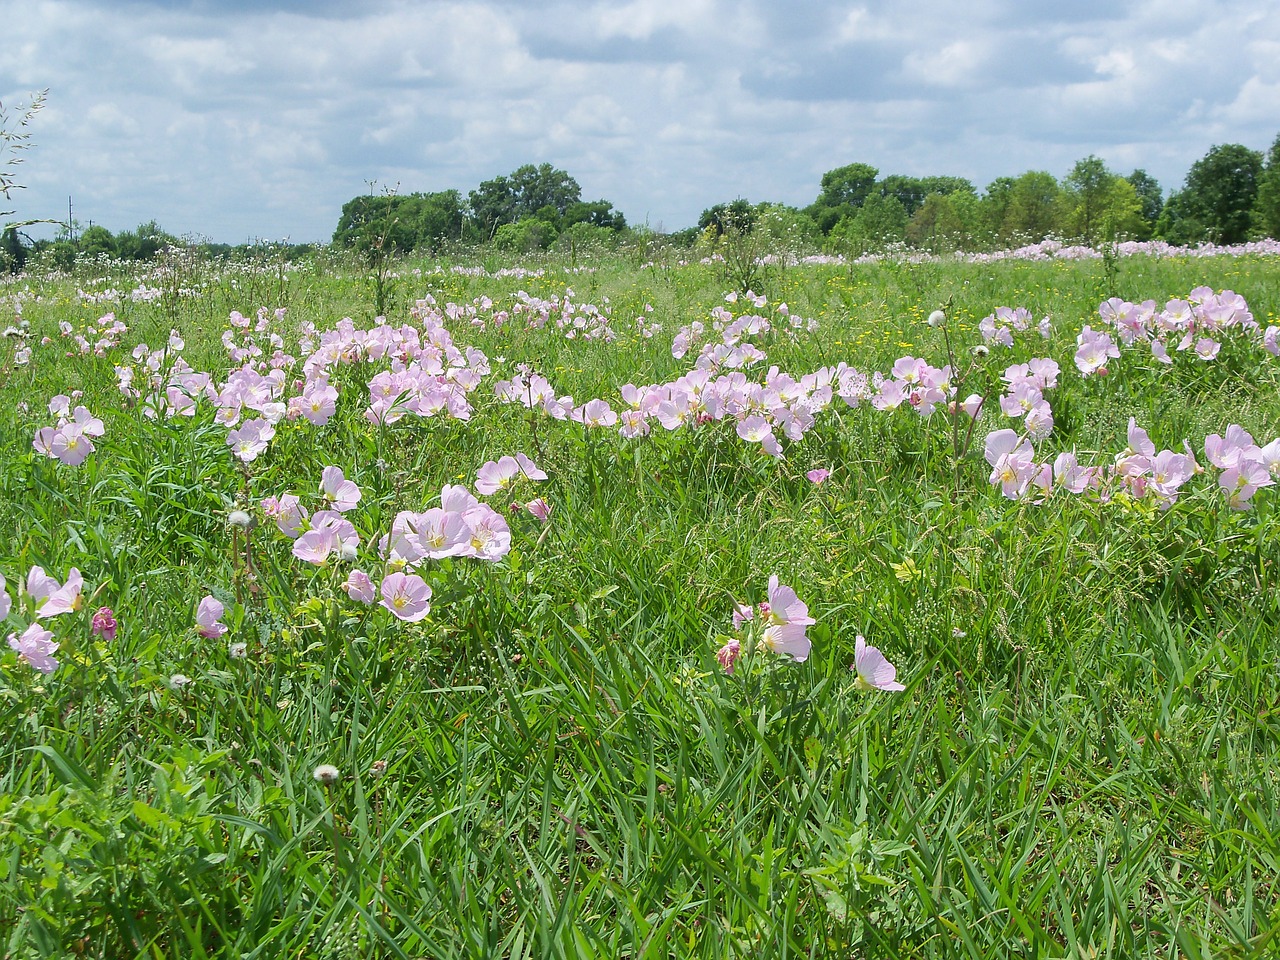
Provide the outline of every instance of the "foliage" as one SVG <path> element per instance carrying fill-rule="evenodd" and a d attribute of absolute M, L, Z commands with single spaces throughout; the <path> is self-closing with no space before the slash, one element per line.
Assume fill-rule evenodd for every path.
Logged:
<path fill-rule="evenodd" d="M 1258 190 L 1258 179 L 1262 171 L 1262 154 L 1241 144 L 1215 145 L 1191 167 L 1182 189 L 1171 195 L 1162 214 L 1159 233 L 1172 242 L 1187 243 L 1205 240 L 1219 244 L 1240 243 L 1248 238 L 1251 213 Z"/>
<path fill-rule="evenodd" d="M 906 354 L 931 360 L 991 403 L 975 422 L 982 434 L 1009 421 L 994 399 L 1013 366 L 1051 355 L 1061 361 L 1053 430 L 1038 446 L 1107 462 L 1123 453 L 1130 416 L 1170 449 L 1242 423 L 1264 443 L 1277 432 L 1277 360 L 1239 330 L 1211 363 L 1182 350 L 1165 366 L 1142 341 L 1124 349 L 1105 377 L 1077 375 L 1072 359 L 1083 324 L 1100 327 L 1100 287 L 1162 304 L 1202 285 L 1239 290 L 1262 323 L 1277 314 L 1274 256 L 802 266 L 771 273 L 768 299 L 726 289 L 723 262 L 634 254 L 457 264 L 421 258 L 397 265 L 403 303 L 377 325 L 365 267 L 316 259 L 284 265 L 282 249 L 245 262 L 110 263 L 92 278 L 34 274 L 7 285 L 30 329 L 5 338 L 0 360 L 0 524 L 6 635 L 26 626 L 33 564 L 62 580 L 76 566 L 87 585 L 79 607 L 45 619 L 62 641 L 57 671 L 41 675 L 4 645 L 0 672 L 0 934 L 6 956 L 623 957 L 1268 957 L 1280 940 L 1277 876 L 1280 520 L 1272 487 L 1258 491 L 1253 511 L 1233 511 L 1208 475 L 1165 510 L 1142 496 L 1003 498 L 978 447 L 958 438 L 959 412 L 833 404 L 775 460 L 705 407 L 687 424 L 633 439 L 555 414 L 561 395 L 625 405 L 623 384 L 661 384 L 694 372 L 700 355 L 672 356 L 678 328 L 705 321 L 709 358 L 728 345 L 714 318 L 749 319 L 765 359 L 731 372 L 794 393 L 803 377 L 842 362 L 884 374 Z M 508 520 L 512 551 L 497 563 L 454 557 L 419 565 L 434 589 L 429 615 L 411 624 L 342 590 L 355 566 L 381 576 L 392 517 L 437 506 L 445 483 L 478 488 L 481 465 L 524 449 L 550 475 L 486 497 Z M 315 350 L 338 400 L 324 425 L 282 411 L 271 445 L 252 463 L 235 460 L 214 406 L 233 374 L 278 369 L 288 401 Z M 360 487 L 355 558 L 305 563 L 261 502 L 290 492 L 316 507 L 324 468 L 337 465 Z M 793 585 L 815 620 L 806 662 L 759 655 L 728 675 L 716 658 L 738 604 L 765 601 L 772 573 Z M 459 380 L 487 365 L 465 419 L 423 411 L 371 421 L 372 400 L 416 340 Z M 105 422 L 96 450 L 77 467 L 55 461 L 32 445 L 53 396 L 73 393 Z M 897 664 L 902 693 L 865 691 L 851 670 L 862 634 Z M 553 381 L 557 406 L 504 403 L 495 388 L 530 365 Z M 982 353 L 982 320 L 1006 305 L 1024 304 L 1033 327 Z M 197 603 L 217 596 L 227 634 L 199 633 Z M 546 523 L 508 506 L 536 494 L 553 506 Z M 119 635 L 94 633 L 93 613 L 110 604 Z M 186 385 L 157 409 L 151 378 Z M 755 208 L 754 243 L 779 211 Z M 136 398 L 122 391 L 117 367 L 133 367 Z"/>

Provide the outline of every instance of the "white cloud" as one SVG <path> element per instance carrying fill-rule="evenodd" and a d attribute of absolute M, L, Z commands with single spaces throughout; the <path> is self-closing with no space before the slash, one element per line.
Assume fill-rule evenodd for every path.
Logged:
<path fill-rule="evenodd" d="M 610 199 L 630 217 L 677 228 L 694 222 L 702 208 L 738 195 L 807 204 L 823 171 L 859 159 L 894 173 L 967 175 L 979 185 L 1032 168 L 1064 174 L 1076 159 L 1093 152 L 1119 166 L 1143 166 L 1171 187 L 1213 143 L 1242 142 L 1263 150 L 1280 126 L 1280 23 L 1270 0 L 1153 0 L 1129 5 L 1090 0 L 1069 4 L 982 0 L 961 7 L 943 0 L 633 0 L 629 2 L 462 0 L 425 4 L 394 0 L 357 6 L 278 0 L 207 0 L 190 10 L 165 3 L 108 4 L 105 0 L 0 0 L 0 100 L 13 101 L 29 90 L 50 87 L 49 106 L 34 124 L 22 213 L 49 216 L 75 194 L 78 214 L 119 230 L 154 217 L 168 228 L 234 241 L 250 236 L 329 237 L 341 206 L 374 179 L 408 190 L 470 189 L 525 162 L 552 162 L 580 180 L 585 195 Z"/>

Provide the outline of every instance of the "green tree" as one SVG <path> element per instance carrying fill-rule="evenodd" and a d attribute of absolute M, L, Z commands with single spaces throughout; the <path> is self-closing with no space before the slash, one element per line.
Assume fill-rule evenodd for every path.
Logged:
<path fill-rule="evenodd" d="M 890 175 L 877 183 L 874 189 L 884 195 L 893 196 L 900 201 L 909 218 L 921 207 L 928 196 L 935 194 L 947 195 L 957 191 L 973 192 L 973 184 L 965 178 L 937 176 L 919 178 L 900 175 Z"/>
<path fill-rule="evenodd" d="M 743 198 L 738 198 L 728 204 L 720 203 L 704 210 L 700 216 L 698 223 L 699 230 L 706 232 L 709 227 L 717 238 L 730 231 L 746 235 L 754 229 L 756 217 L 756 207 Z"/>
<path fill-rule="evenodd" d="M 519 167 L 508 177 L 500 177 L 481 183 L 469 196 L 469 206 L 479 234 L 484 238 L 493 236 L 498 226 L 517 222 L 522 219 L 535 216 L 540 209 L 547 206 L 553 207 L 559 217 L 563 217 L 570 205 L 581 201 L 581 188 L 575 179 L 566 172 L 544 163 L 537 166 L 530 164 Z"/>
<path fill-rule="evenodd" d="M 595 227 L 600 227 L 618 231 L 626 230 L 626 219 L 620 211 L 615 210 L 610 202 L 602 199 L 594 202 L 577 201 L 568 205 L 563 214 L 562 221 L 565 228 L 581 223 L 585 223 Z"/>
<path fill-rule="evenodd" d="M 1278 135 L 1267 153 L 1263 169 L 1258 180 L 1258 190 L 1251 213 L 1251 222 L 1254 233 L 1280 240 L 1280 135 Z"/>
<path fill-rule="evenodd" d="M 1078 161 L 1063 182 L 1063 200 L 1068 212 L 1066 217 L 1068 229 L 1090 244 L 1097 238 L 1102 218 L 1104 200 L 1114 177 L 1100 157 L 1092 155 Z"/>
<path fill-rule="evenodd" d="M 115 238 L 109 230 L 99 225 L 93 225 L 84 230 L 79 237 L 78 246 L 80 254 L 91 258 L 102 256 L 113 258 L 117 255 L 117 247 Z"/>
<path fill-rule="evenodd" d="M 1206 156 L 1192 165 L 1181 191 L 1171 197 L 1161 216 L 1161 234 L 1173 242 L 1193 242 L 1202 238 L 1221 245 L 1243 242 L 1248 237 L 1251 214 L 1258 191 L 1258 182 L 1262 169 L 1262 154 L 1238 144 L 1213 146 Z M 1175 241 L 1174 237 L 1190 238 Z"/>
<path fill-rule="evenodd" d="M 1164 200 L 1162 190 L 1158 181 L 1142 169 L 1135 169 L 1127 179 L 1129 183 L 1133 186 L 1141 204 L 1141 215 L 1146 225 L 1145 237 L 1151 235 L 1162 211 Z"/>
<path fill-rule="evenodd" d="M 162 248 L 178 243 L 177 238 L 164 230 L 153 220 L 138 226 L 134 231 L 128 231 L 118 234 L 115 239 L 118 255 L 121 259 L 142 260 L 151 260 Z"/>
<path fill-rule="evenodd" d="M 1058 181 L 1049 173 L 1042 171 L 1028 171 L 1014 180 L 1009 193 L 1008 203 L 999 230 L 999 236 L 1002 242 L 1037 242 L 1054 233 L 1058 227 L 1059 191 Z"/>
<path fill-rule="evenodd" d="M 878 175 L 877 168 L 861 163 L 852 163 L 824 173 L 821 179 L 821 191 L 814 203 L 806 211 L 815 221 L 823 233 L 829 233 L 842 218 L 852 215 L 872 192 Z"/>
<path fill-rule="evenodd" d="M 907 241 L 914 246 L 938 252 L 969 251 L 981 249 L 988 245 L 988 232 L 983 202 L 971 191 L 958 190 L 947 194 L 931 193 L 909 220 L 906 230 Z"/>
<path fill-rule="evenodd" d="M 829 238 L 834 247 L 854 256 L 868 252 L 882 250 L 888 246 L 905 241 L 908 219 L 905 207 L 895 196 L 876 193 L 867 197 L 855 213 L 842 219 L 830 233 Z"/>
<path fill-rule="evenodd" d="M 1101 158 L 1091 155 L 1077 163 L 1064 180 L 1060 200 L 1062 208 L 1061 227 L 1066 235 L 1079 238 L 1091 244 L 1101 240 L 1129 239 L 1148 235 L 1147 224 L 1142 215 L 1142 202 L 1131 182 L 1110 172 Z"/>

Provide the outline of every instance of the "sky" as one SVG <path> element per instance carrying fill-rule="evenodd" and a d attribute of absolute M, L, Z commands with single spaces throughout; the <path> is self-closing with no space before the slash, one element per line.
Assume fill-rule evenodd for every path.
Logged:
<path fill-rule="evenodd" d="M 997 177 L 1044 169 L 1061 179 L 1083 157 L 1096 154 L 1120 175 L 1144 168 L 1168 191 L 1181 185 L 1190 166 L 1215 144 L 1238 143 L 1265 151 L 1280 131 L 1280 4 L 1273 0 L 878 0 L 637 0 L 595 3 L 560 0 L 138 0 L 0 0 L 0 100 L 9 111 L 47 87 L 47 105 L 30 125 L 31 138 L 5 218 L 66 217 L 68 194 L 81 227 L 93 222 L 118 232 L 153 219 L 172 233 L 230 244 L 254 240 L 326 241 L 332 236 L 343 202 L 368 191 L 463 191 L 529 163 L 551 163 L 579 181 L 584 200 L 608 199 L 633 223 L 669 231 L 695 224 L 703 208 L 740 197 L 806 206 L 816 198 L 823 172 L 856 161 L 888 174 L 962 176 L 981 189 Z"/>

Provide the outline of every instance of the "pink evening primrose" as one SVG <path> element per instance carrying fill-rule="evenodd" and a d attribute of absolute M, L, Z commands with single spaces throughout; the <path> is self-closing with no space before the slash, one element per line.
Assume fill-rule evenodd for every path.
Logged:
<path fill-rule="evenodd" d="M 857 675 L 854 687 L 861 691 L 879 690 L 884 691 L 904 691 L 906 686 L 896 681 L 896 669 L 876 647 L 868 645 L 862 635 L 857 635 L 855 643 L 855 662 L 852 668 Z"/>
<path fill-rule="evenodd" d="M 225 610 L 223 604 L 211 596 L 205 596 L 198 605 L 195 619 L 197 634 L 207 639 L 215 639 L 221 637 L 228 631 L 228 627 L 219 621 Z"/>
<path fill-rule="evenodd" d="M 381 604 L 400 620 L 408 622 L 416 622 L 425 618 L 430 610 L 429 600 L 432 595 L 432 589 L 422 578 L 414 574 L 396 572 L 386 576 L 381 585 Z"/>
<path fill-rule="evenodd" d="M 345 512 L 355 508 L 361 498 L 361 492 L 355 482 L 344 477 L 343 472 L 339 467 L 330 466 L 323 468 L 320 489 L 321 494 L 335 512 Z"/>
<path fill-rule="evenodd" d="M 831 473 L 829 469 L 823 468 L 816 468 L 806 473 L 807 479 L 815 485 L 820 485 L 828 479 Z"/>
<path fill-rule="evenodd" d="M 20 637 L 12 632 L 8 638 L 9 645 L 33 668 L 45 674 L 50 674 L 58 668 L 60 662 L 52 656 L 61 645 L 54 641 L 52 632 L 44 629 L 38 624 L 31 624 Z"/>
<path fill-rule="evenodd" d="M 789 586 L 780 583 L 777 576 L 770 577 L 768 593 L 768 612 L 764 617 L 765 628 L 761 638 L 762 645 L 773 653 L 786 654 L 801 662 L 808 658 L 812 644 L 806 634 L 806 627 L 816 622 L 808 613 L 807 607 Z"/>
<path fill-rule="evenodd" d="M 118 627 L 118 623 L 110 607 L 100 607 L 94 615 L 91 624 L 92 633 L 101 636 L 105 640 L 109 642 L 116 638 Z"/>

